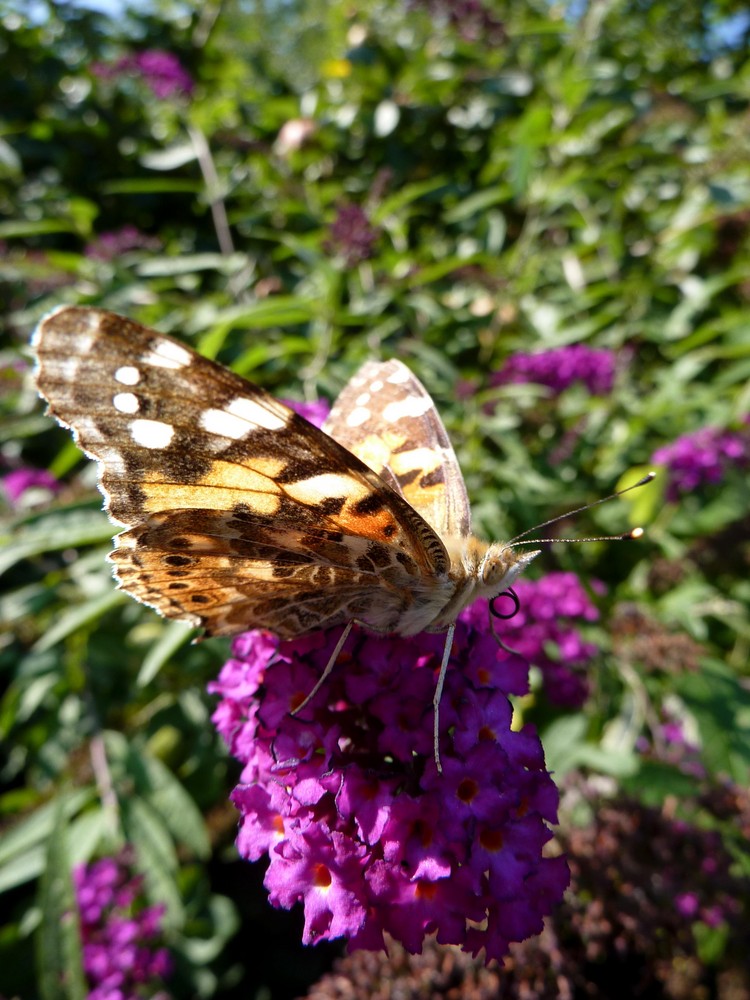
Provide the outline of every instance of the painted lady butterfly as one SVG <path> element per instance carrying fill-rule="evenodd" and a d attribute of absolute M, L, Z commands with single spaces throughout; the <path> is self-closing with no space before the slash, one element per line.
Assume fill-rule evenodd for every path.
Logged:
<path fill-rule="evenodd" d="M 438 707 L 458 614 L 477 597 L 494 598 L 508 588 L 539 552 L 517 550 L 518 541 L 488 544 L 471 536 L 469 503 L 458 462 L 434 403 L 416 377 L 399 361 L 367 362 L 344 388 L 321 431 L 255 385 L 170 338 L 117 315 L 94 308 L 62 307 L 43 319 L 34 336 L 37 385 L 53 416 L 72 431 L 79 446 L 99 463 L 100 486 L 111 519 L 123 527 L 110 558 L 119 587 L 167 617 L 189 622 L 214 637 L 265 627 L 285 639 L 337 625 L 346 626 L 313 695 L 331 669 L 354 622 L 378 632 L 411 636 L 424 631 L 447 633 L 435 699 L 435 743 L 437 763 Z M 639 537 L 639 529 L 620 537 Z"/>
<path fill-rule="evenodd" d="M 81 448 L 100 463 L 100 485 L 111 518 L 126 529 L 116 537 L 111 559 L 119 587 L 162 614 L 203 628 L 208 635 L 230 635 L 255 627 L 270 629 L 284 638 L 355 621 L 381 632 L 410 636 L 423 631 L 450 631 L 460 611 L 478 596 L 494 597 L 509 586 L 536 554 L 499 543 L 489 545 L 471 536 L 469 503 L 457 460 L 431 397 L 400 361 L 367 362 L 342 391 L 322 432 L 257 386 L 169 338 L 114 314 L 93 308 L 63 307 L 45 317 L 35 334 L 38 388 L 59 423 L 71 428 Z"/>

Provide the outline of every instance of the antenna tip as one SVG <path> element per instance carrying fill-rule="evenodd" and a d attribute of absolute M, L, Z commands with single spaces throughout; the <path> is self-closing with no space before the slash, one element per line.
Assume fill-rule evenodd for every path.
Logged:
<path fill-rule="evenodd" d="M 644 534 L 644 530 L 640 527 L 636 527 L 621 537 L 625 540 L 636 540 L 641 538 Z"/>

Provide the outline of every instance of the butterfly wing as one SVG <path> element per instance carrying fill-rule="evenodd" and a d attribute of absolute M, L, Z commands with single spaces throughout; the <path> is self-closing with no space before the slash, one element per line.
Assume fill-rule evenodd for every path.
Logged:
<path fill-rule="evenodd" d="M 427 600 L 450 566 L 441 540 L 419 514 L 358 458 L 260 388 L 170 338 L 114 314 L 96 309 L 65 307 L 44 318 L 35 335 L 37 386 L 57 420 L 71 429 L 82 450 L 99 461 L 100 484 L 111 518 L 128 529 L 117 537 L 112 559 L 120 586 L 164 615 L 202 625 L 209 634 L 231 634 L 255 626 L 270 628 L 287 637 L 357 617 L 397 632 L 401 617 L 416 601 Z"/>
<path fill-rule="evenodd" d="M 410 505 L 432 526 L 440 537 L 470 535 L 470 506 L 459 464 L 435 404 L 424 387 L 405 365 L 395 359 L 384 362 L 366 362 L 341 392 L 323 429 L 354 454 L 406 499 Z"/>

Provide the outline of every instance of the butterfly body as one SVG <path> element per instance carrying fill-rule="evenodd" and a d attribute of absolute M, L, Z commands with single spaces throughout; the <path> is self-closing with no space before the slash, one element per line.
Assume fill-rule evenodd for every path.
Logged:
<path fill-rule="evenodd" d="M 260 626 L 287 638 L 357 620 L 378 631 L 405 635 L 450 629 L 460 611 L 478 596 L 492 597 L 505 590 L 536 555 L 499 543 L 488 544 L 471 536 L 468 499 L 456 457 L 431 398 L 401 362 L 367 363 L 344 388 L 321 431 L 258 387 L 164 335 L 97 308 L 64 307 L 45 317 L 34 336 L 37 386 L 57 421 L 71 428 L 80 447 L 99 462 L 101 487 L 111 519 L 123 527 L 110 556 L 119 586 L 167 617 L 185 620 L 213 635 L 229 635 Z"/>

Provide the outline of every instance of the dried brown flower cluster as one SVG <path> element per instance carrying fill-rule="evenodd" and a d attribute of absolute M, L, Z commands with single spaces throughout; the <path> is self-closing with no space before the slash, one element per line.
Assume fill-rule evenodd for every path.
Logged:
<path fill-rule="evenodd" d="M 427 997 L 449 1000 L 611 1000 L 615 997 L 657 997 L 672 1000 L 745 1000 L 750 994 L 747 954 L 750 949 L 750 881 L 732 871 L 732 858 L 718 829 L 729 822 L 739 837 L 750 830 L 750 796 L 738 789 L 725 788 L 701 797 L 700 806 L 712 811 L 716 830 L 703 829 L 628 799 L 600 805 L 593 825 L 568 832 L 563 843 L 574 875 L 567 903 L 559 908 L 541 936 L 512 947 L 504 968 L 485 968 L 483 962 L 429 940 L 422 955 L 412 956 L 395 944 L 388 955 L 358 951 L 340 960 L 333 971 L 310 990 L 307 1000 L 420 1000 Z M 701 946 L 713 932 L 724 944 L 715 967 L 702 959 Z"/>

